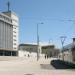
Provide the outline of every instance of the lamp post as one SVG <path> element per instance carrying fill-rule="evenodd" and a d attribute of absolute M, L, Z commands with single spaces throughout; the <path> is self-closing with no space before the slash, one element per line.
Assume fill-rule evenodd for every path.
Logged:
<path fill-rule="evenodd" d="M 37 23 L 37 61 L 39 60 L 40 54 L 39 56 L 40 52 L 39 43 L 39 24 L 43 24 L 42 21 L 41 23 Z"/>

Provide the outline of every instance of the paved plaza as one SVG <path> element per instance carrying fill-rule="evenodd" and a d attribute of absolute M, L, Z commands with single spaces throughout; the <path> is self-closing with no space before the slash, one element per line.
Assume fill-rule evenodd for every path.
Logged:
<path fill-rule="evenodd" d="M 71 69 L 56 69 L 51 65 L 50 64 L 51 60 L 55 59 L 53 58 L 46 59 L 44 58 L 40 58 L 38 62 L 36 58 L 31 58 L 33 57 L 27 58 L 23 57 L 23 58 L 20 57 L 19 59 L 19 57 L 15 59 L 13 58 L 12 60 L 0 61 L 0 75 L 75 75 L 75 72 L 73 68 L 73 70 Z"/>

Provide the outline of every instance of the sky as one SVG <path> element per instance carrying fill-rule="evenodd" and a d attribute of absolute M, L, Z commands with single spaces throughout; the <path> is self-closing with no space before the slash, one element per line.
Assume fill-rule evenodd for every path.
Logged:
<path fill-rule="evenodd" d="M 56 47 L 60 48 L 61 46 L 61 38 L 59 37 L 63 36 L 66 36 L 66 38 L 64 42 L 64 45 L 68 44 L 72 42 L 72 38 L 75 37 L 75 0 L 0 0 L 0 12 L 7 11 L 7 2 L 10 1 L 10 10 L 15 12 L 19 17 L 19 43 L 32 43 L 37 42 L 37 25 L 38 23 L 39 38 L 40 42 L 49 43 L 54 43 L 52 44 L 56 45 Z M 41 23 L 43 22 L 43 24 L 39 24 Z"/>

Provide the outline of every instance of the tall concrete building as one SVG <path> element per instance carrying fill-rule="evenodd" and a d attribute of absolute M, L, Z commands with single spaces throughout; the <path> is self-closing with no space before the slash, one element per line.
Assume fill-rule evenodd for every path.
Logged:
<path fill-rule="evenodd" d="M 16 56 L 18 52 L 17 49 L 18 51 L 18 37 L 19 23 L 19 19 L 17 15 L 13 12 L 11 11 L 6 11 L 8 12 L 4 12 L 0 13 L 0 56 L 4 56 L 2 55 L 7 56 Z"/>

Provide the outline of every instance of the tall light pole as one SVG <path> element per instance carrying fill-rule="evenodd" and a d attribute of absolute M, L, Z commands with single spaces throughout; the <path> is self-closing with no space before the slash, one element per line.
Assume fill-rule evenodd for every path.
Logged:
<path fill-rule="evenodd" d="M 39 42 L 39 24 L 43 24 L 43 22 L 39 23 L 37 23 L 37 62 L 39 60 L 40 54 Z"/>

